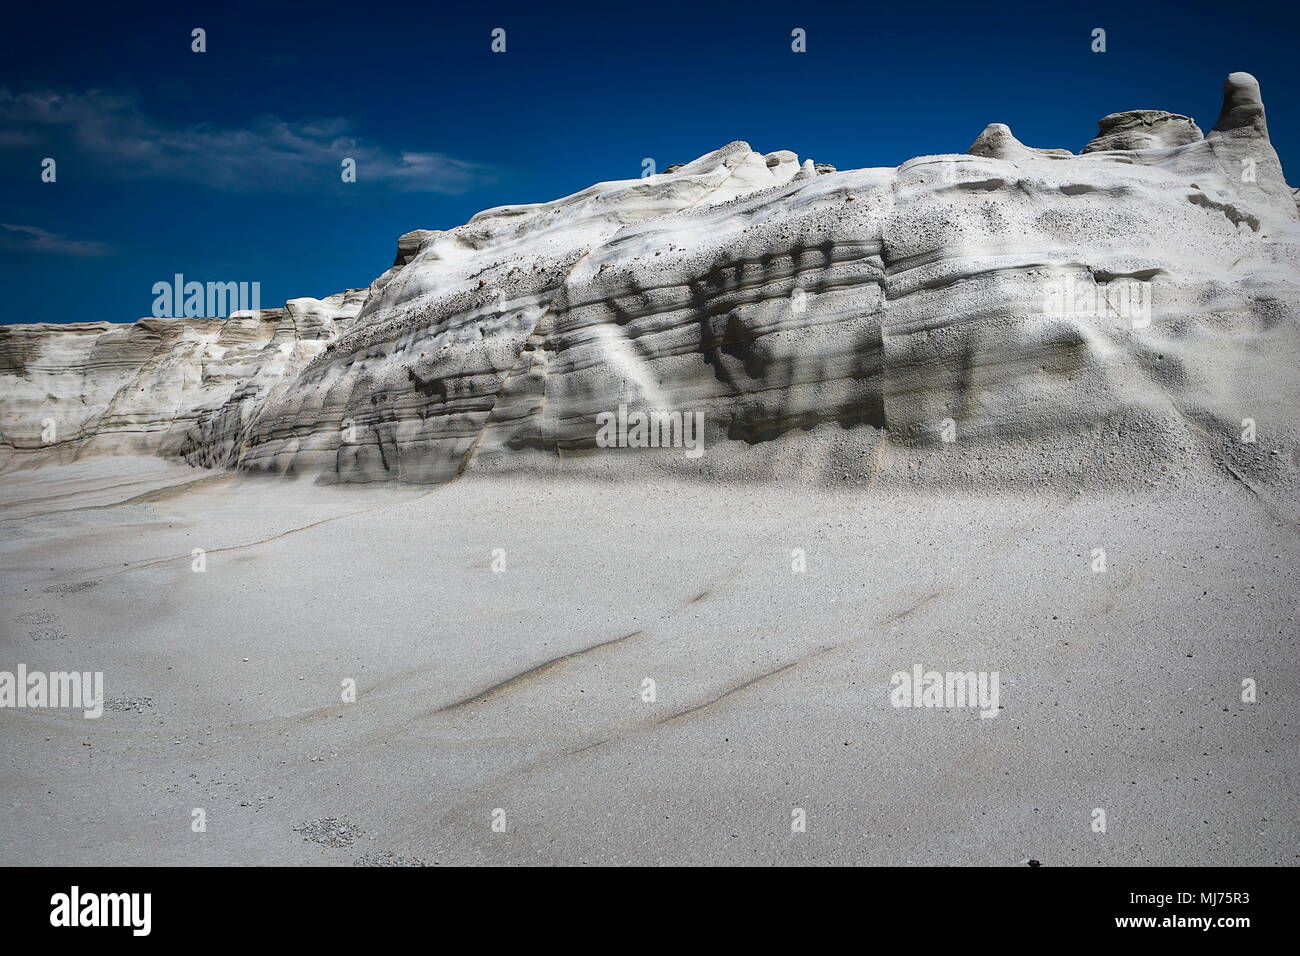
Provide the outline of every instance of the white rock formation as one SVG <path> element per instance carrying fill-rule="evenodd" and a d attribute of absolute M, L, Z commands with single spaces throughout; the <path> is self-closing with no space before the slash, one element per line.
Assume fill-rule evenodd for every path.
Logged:
<path fill-rule="evenodd" d="M 283 308 L 233 313 L 229 318 L 146 318 L 132 324 L 94 323 L 16 325 L 0 326 L 0 469 L 32 464 L 63 463 L 91 453 L 158 454 L 168 457 L 190 457 L 197 464 L 227 464 L 238 451 L 222 443 L 236 439 L 264 402 L 290 387 L 298 372 L 354 319 L 364 300 L 363 290 L 352 290 L 323 299 L 293 299 Z"/>
<path fill-rule="evenodd" d="M 1024 146 L 1000 123 L 985 129 L 968 154 L 920 157 L 895 168 L 834 171 L 783 151 L 762 156 L 740 142 L 646 179 L 602 183 L 552 203 L 494 208 L 449 231 L 415 231 L 400 238 L 395 264 L 367 290 L 229 320 L 144 320 L 127 328 L 98 325 L 0 327 L 0 422 L 11 463 L 118 450 L 146 450 L 204 465 L 319 476 L 327 482 L 443 482 L 466 470 L 662 471 L 699 476 L 836 478 L 868 461 L 875 474 L 979 481 L 1038 480 L 1045 475 L 1140 481 L 1161 465 L 1217 461 L 1244 476 L 1294 477 L 1300 395 L 1300 232 L 1295 201 L 1270 142 L 1257 82 L 1241 72 L 1228 77 L 1220 120 L 1205 137 L 1189 118 L 1150 109 L 1110 115 L 1081 154 Z M 598 449 L 597 416 L 620 407 L 704 413 L 707 453 L 696 460 L 667 449 Z M 57 451 L 39 448 L 40 421 L 59 419 Z M 1238 441 L 1246 418 L 1264 435 L 1255 446 Z"/>

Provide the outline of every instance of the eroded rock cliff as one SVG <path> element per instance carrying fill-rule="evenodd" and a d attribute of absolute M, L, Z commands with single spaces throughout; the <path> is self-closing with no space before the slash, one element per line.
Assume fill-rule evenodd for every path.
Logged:
<path fill-rule="evenodd" d="M 221 320 L 143 320 L 135 325 L 0 326 L 0 423 L 8 466 L 112 451 L 151 452 L 201 465 L 352 481 L 441 482 L 468 469 L 667 473 L 722 478 L 871 476 L 1009 481 L 1054 477 L 1142 482 L 1158 468 L 1214 462 L 1250 480 L 1294 477 L 1300 434 L 1300 231 L 1295 200 L 1270 141 L 1257 82 L 1240 72 L 1227 78 L 1221 118 L 1205 136 L 1189 117 L 1148 109 L 1111 114 L 1081 153 L 1025 146 L 1001 123 L 985 129 L 968 153 L 920 157 L 891 169 L 833 170 L 783 151 L 762 156 L 738 142 L 660 175 L 596 185 L 555 202 L 491 209 L 448 231 L 417 230 L 400 238 L 394 266 L 364 290 Z M 621 407 L 703 415 L 707 453 L 693 458 L 674 449 L 598 448 L 599 419 Z M 56 420 L 58 441 L 41 441 L 42 422 Z M 1248 420 L 1259 440 L 1240 439 Z"/>

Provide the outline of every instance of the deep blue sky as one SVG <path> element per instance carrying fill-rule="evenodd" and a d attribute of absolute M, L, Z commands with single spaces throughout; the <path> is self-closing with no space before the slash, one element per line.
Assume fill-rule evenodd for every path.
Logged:
<path fill-rule="evenodd" d="M 645 156 L 664 168 L 741 138 L 763 152 L 782 148 L 843 168 L 897 164 L 918 154 L 964 151 L 988 122 L 1005 122 L 1029 145 L 1080 149 L 1104 113 L 1157 107 L 1189 114 L 1207 131 L 1216 119 L 1223 77 L 1234 69 L 1252 72 L 1261 80 L 1273 141 L 1293 181 L 1300 179 L 1300 60 L 1294 49 L 1300 15 L 1266 3 L 1221 4 L 1039 3 L 700 2 L 524 3 L 224 2 L 211 4 L 24 4 L 5 13 L 0 38 L 0 275 L 5 287 L 3 322 L 131 320 L 150 313 L 153 284 L 181 271 L 188 279 L 262 282 L 262 305 L 366 285 L 391 264 L 397 236 L 413 228 L 449 228 L 488 206 L 552 199 L 601 180 L 638 177 Z M 339 158 L 358 157 L 358 183 L 340 182 Z M 1089 52 L 1092 28 L 1107 29 L 1108 52 Z M 492 28 L 507 29 L 507 53 L 489 52 Z M 41 159 L 58 160 L 57 183 L 40 182 Z M 207 53 L 190 52 L 193 27 L 207 29 Z M 807 30 L 808 53 L 791 53 L 790 32 Z"/>

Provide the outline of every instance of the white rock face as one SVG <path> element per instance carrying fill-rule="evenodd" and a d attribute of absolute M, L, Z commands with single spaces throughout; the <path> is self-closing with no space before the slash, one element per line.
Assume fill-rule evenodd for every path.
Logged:
<path fill-rule="evenodd" d="M 885 480 L 1030 481 L 1057 479 L 1143 481 L 1162 466 L 1222 463 L 1247 480 L 1295 480 L 1300 394 L 1300 232 L 1295 199 L 1270 143 L 1257 82 L 1240 72 L 1229 77 L 1220 121 L 1205 137 L 1189 118 L 1150 109 L 1110 115 L 1081 154 L 1024 146 L 1000 123 L 985 129 L 968 154 L 920 157 L 895 168 L 834 171 L 783 151 L 760 156 L 741 142 L 646 179 L 602 183 L 550 203 L 489 209 L 455 230 L 410 232 L 399 240 L 396 262 L 370 289 L 238 320 L 143 321 L 123 330 L 101 325 L 0 327 L 4 374 L 0 418 L 11 462 L 140 448 L 203 465 L 314 475 L 331 482 L 440 482 L 470 469 L 834 479 L 863 465 Z M 693 458 L 676 449 L 598 448 L 599 417 L 623 407 L 703 414 L 706 454 Z M 40 421 L 51 406 L 68 421 L 57 452 L 39 449 Z M 1256 423 L 1258 442 L 1240 441 L 1246 418 Z"/>
<path fill-rule="evenodd" d="M 322 299 L 293 299 L 283 308 L 234 313 L 227 319 L 142 319 L 133 324 L 93 323 L 0 326 L 0 468 L 67 462 L 88 454 L 157 454 L 207 465 L 234 464 L 241 434 L 263 402 L 289 387 L 298 372 L 355 318 L 365 294 L 359 289 Z"/>

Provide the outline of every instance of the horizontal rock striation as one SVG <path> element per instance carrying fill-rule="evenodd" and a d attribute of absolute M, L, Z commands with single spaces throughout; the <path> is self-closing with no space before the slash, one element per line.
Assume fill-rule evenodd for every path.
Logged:
<path fill-rule="evenodd" d="M 470 469 L 617 474 L 655 472 L 718 478 L 1041 480 L 1046 476 L 1143 481 L 1170 464 L 1220 461 L 1247 480 L 1295 464 L 1300 343 L 1300 231 L 1296 203 L 1271 145 L 1256 81 L 1233 73 L 1217 125 L 1204 136 L 1191 118 L 1149 109 L 1110 115 L 1081 154 L 1025 146 L 1001 123 L 986 128 L 967 154 L 919 157 L 896 168 L 835 171 L 784 151 L 761 155 L 740 142 L 645 179 L 602 183 L 554 202 L 487 210 L 454 230 L 417 230 L 401 237 L 393 266 L 367 289 L 226 320 L 145 320 L 125 328 L 104 325 L 0 327 L 1 421 L 9 463 L 107 451 L 148 451 L 206 466 L 318 477 L 328 482 L 442 482 Z M 600 420 L 620 408 L 703 416 L 705 454 L 693 457 L 676 448 L 601 448 Z M 46 411 L 62 422 L 54 450 L 38 441 Z M 1236 439 L 1245 418 L 1255 422 L 1267 445 L 1247 447 Z"/>
<path fill-rule="evenodd" d="M 354 319 L 365 297 L 357 289 L 320 300 L 305 298 L 289 301 L 284 308 L 238 312 L 227 318 L 147 318 L 131 324 L 97 323 L 0 325 L 0 468 L 66 462 L 91 454 L 154 454 L 214 467 L 236 466 L 243 432 L 264 402 L 291 386 L 298 372 Z"/>

